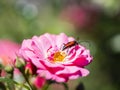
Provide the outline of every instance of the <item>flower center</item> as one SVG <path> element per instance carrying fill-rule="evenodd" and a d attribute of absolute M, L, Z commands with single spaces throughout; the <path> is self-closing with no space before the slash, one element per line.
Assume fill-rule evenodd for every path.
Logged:
<path fill-rule="evenodd" d="M 53 56 L 53 62 L 63 62 L 65 57 L 66 57 L 66 56 L 65 52 L 55 52 Z"/>

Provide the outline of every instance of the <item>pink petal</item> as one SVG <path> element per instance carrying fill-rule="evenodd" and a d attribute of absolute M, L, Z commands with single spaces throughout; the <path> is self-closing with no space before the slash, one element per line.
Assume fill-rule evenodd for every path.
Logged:
<path fill-rule="evenodd" d="M 72 37 L 69 37 L 68 40 L 68 42 L 76 40 Z"/>
<path fill-rule="evenodd" d="M 61 34 L 57 36 L 57 38 L 56 43 L 59 49 L 63 46 L 62 45 L 66 44 L 68 41 L 68 37 L 63 33 L 61 33 Z"/>
<path fill-rule="evenodd" d="M 51 35 L 47 33 L 43 35 L 50 41 L 50 42 L 53 47 L 56 46 L 56 40 L 57 36 L 55 35 Z"/>
<path fill-rule="evenodd" d="M 87 58 L 83 56 L 80 56 L 80 57 L 76 59 L 73 63 L 78 66 L 83 67 L 89 64 L 89 61 L 85 59 Z"/>
<path fill-rule="evenodd" d="M 52 46 L 50 41 L 49 40 L 46 36 L 42 35 L 42 37 L 41 35 L 37 41 L 37 43 L 38 41 L 41 46 L 44 53 L 47 53 L 47 50 Z"/>

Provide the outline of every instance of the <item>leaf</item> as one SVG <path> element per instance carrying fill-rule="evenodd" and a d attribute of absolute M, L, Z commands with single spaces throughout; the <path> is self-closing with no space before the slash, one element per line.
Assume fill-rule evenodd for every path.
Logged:
<path fill-rule="evenodd" d="M 8 86 L 13 84 L 14 85 L 15 84 L 25 88 L 28 90 L 29 90 L 31 89 L 27 86 L 23 84 L 18 83 L 15 81 L 9 78 L 1 77 L 0 78 L 0 82 L 8 83 Z"/>
<path fill-rule="evenodd" d="M 12 79 L 3 77 L 0 77 L 0 82 L 4 82 L 14 84 L 14 81 Z"/>
<path fill-rule="evenodd" d="M 13 89 L 14 87 L 14 81 L 13 80 L 8 78 L 0 77 L 0 82 L 8 83 L 7 84 L 9 89 Z"/>

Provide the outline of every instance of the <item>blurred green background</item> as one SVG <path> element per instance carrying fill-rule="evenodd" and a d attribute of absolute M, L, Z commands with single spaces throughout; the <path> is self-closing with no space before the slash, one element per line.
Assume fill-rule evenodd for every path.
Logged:
<path fill-rule="evenodd" d="M 79 40 L 77 41 L 84 45 L 89 49 L 91 50 L 91 54 L 93 55 L 94 59 L 92 63 L 87 67 L 90 71 L 90 75 L 84 78 L 82 78 L 68 82 L 69 84 L 70 90 L 75 90 L 75 88 L 78 84 L 79 82 L 83 82 L 84 86 L 85 86 L 85 90 L 120 90 L 120 1 L 118 0 L 0 0 L 0 39 L 9 39 L 14 41 L 18 43 L 21 43 L 23 39 L 30 38 L 34 35 L 40 35 L 44 33 L 47 33 L 58 34 L 62 32 L 66 33 L 67 35 L 75 37 L 75 38 Z M 51 89 L 52 90 L 53 87 L 56 90 L 54 85 Z"/>

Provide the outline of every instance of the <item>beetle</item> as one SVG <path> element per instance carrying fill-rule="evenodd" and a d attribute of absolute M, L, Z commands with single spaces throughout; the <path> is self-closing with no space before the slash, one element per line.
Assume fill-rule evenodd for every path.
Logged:
<path fill-rule="evenodd" d="M 64 45 L 62 49 L 63 50 L 64 50 L 73 46 L 77 45 L 79 43 L 76 41 L 71 41 L 65 44 Z"/>

